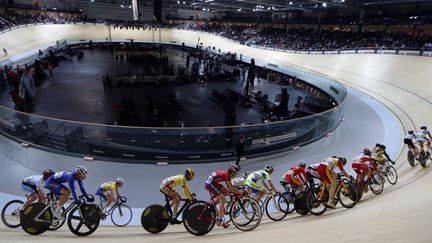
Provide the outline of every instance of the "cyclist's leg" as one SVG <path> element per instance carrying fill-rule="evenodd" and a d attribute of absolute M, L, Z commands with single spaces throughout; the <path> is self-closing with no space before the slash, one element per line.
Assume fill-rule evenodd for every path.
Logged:
<path fill-rule="evenodd" d="M 24 192 L 28 195 L 27 197 L 27 201 L 22 205 L 21 206 L 19 210 L 21 211 L 36 200 L 38 199 L 37 190 L 36 192 L 36 187 L 32 187 L 29 185 L 22 183 L 21 182 L 21 187 Z"/>
<path fill-rule="evenodd" d="M 114 203 L 114 198 L 112 194 L 108 192 L 104 194 L 106 195 L 106 201 L 104 209 L 107 210 L 109 206 L 113 201 Z"/>

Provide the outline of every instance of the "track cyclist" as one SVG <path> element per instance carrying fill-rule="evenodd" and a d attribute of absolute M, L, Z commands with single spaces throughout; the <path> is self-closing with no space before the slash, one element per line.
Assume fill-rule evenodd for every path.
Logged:
<path fill-rule="evenodd" d="M 308 178 L 306 174 L 305 168 L 306 166 L 306 162 L 302 161 L 300 161 L 298 165 L 292 167 L 285 173 L 284 174 L 282 179 L 284 179 L 283 181 L 289 183 L 294 190 L 299 189 L 302 191 L 304 190 L 304 185 Z M 285 189 L 288 185 L 282 185 Z M 282 184 L 282 180 L 281 183 Z"/>
<path fill-rule="evenodd" d="M 188 200 L 193 200 L 193 196 L 190 192 L 187 182 L 191 181 L 195 176 L 194 170 L 190 168 L 187 168 L 184 174 L 177 175 L 169 177 L 163 180 L 160 186 L 160 191 L 169 198 L 172 202 L 171 206 L 173 211 L 173 216 L 170 223 L 173 224 L 181 224 L 182 222 L 177 219 L 177 215 L 178 209 L 180 202 L 181 197 L 175 190 L 173 187 L 177 186 L 181 186 L 184 194 Z"/>
<path fill-rule="evenodd" d="M 363 151 L 363 153 L 355 158 L 352 164 L 352 166 L 353 170 L 357 173 L 357 178 L 356 178 L 358 182 L 362 182 L 367 178 L 365 177 L 370 178 L 372 174 L 372 172 L 371 168 L 372 168 L 379 173 L 380 173 L 380 171 L 375 164 L 370 156 L 371 156 L 371 152 L 369 149 L 365 148 Z M 368 191 L 368 187 L 366 186 L 365 185 L 363 189 L 365 193 Z"/>
<path fill-rule="evenodd" d="M 431 143 L 432 137 L 430 132 L 428 131 L 426 126 L 421 126 L 420 130 L 416 131 L 415 136 L 417 144 L 418 143 L 422 146 L 427 143 L 427 148 L 428 150 L 427 153 L 429 157 L 432 151 L 432 147 Z M 421 149 L 423 149 L 422 147 Z"/>
<path fill-rule="evenodd" d="M 19 208 L 19 212 L 23 210 L 29 205 L 35 201 L 38 200 L 38 202 L 42 202 L 46 200 L 46 197 L 43 188 L 47 179 L 54 174 L 53 170 L 48 169 L 44 171 L 43 171 L 42 175 L 34 175 L 26 178 L 22 181 L 21 186 L 23 190 L 27 195 L 27 201 Z"/>
<path fill-rule="evenodd" d="M 117 200 L 118 196 L 119 196 L 118 189 L 119 188 L 123 186 L 125 182 L 125 180 L 121 178 L 116 178 L 115 180 L 103 183 L 97 190 L 95 194 L 99 196 L 104 200 L 106 201 L 105 204 L 102 204 L 102 214 L 106 215 L 106 211 L 110 204 L 116 200 Z"/>
<path fill-rule="evenodd" d="M 372 156 L 371 156 L 373 160 L 381 164 L 381 168 L 385 168 L 386 166 L 386 162 L 385 158 L 393 164 L 395 164 L 395 162 L 391 160 L 390 156 L 387 153 L 385 149 L 386 149 L 386 146 L 382 144 L 377 143 L 373 149 L 372 150 Z M 383 154 L 385 157 L 384 159 Z"/>
<path fill-rule="evenodd" d="M 414 144 L 413 139 L 415 142 L 415 135 L 414 131 L 410 130 L 404 139 L 404 144 L 406 144 L 413 152 L 415 157 L 418 153 L 417 148 Z"/>
<path fill-rule="evenodd" d="M 272 182 L 271 181 L 271 175 L 274 171 L 273 166 L 269 165 L 266 165 L 263 170 L 256 171 L 252 173 L 247 177 L 246 182 L 246 186 L 250 191 L 250 192 L 255 194 L 254 198 L 257 202 L 261 202 L 260 201 L 264 195 L 270 191 L 275 193 L 277 192 Z M 269 185 L 266 184 L 268 183 Z"/>
<path fill-rule="evenodd" d="M 246 190 L 246 179 L 249 174 L 245 172 L 242 176 L 237 177 L 231 180 L 232 185 L 237 189 L 241 191 Z"/>
<path fill-rule="evenodd" d="M 54 217 L 61 221 L 64 217 L 61 212 L 61 209 L 68 199 L 69 195 L 72 193 L 75 203 L 79 204 L 80 202 L 76 193 L 75 186 L 75 181 L 77 181 L 79 186 L 82 193 L 86 198 L 88 202 L 93 202 L 94 198 L 90 197 L 86 192 L 82 181 L 86 179 L 88 172 L 87 168 L 83 166 L 78 166 L 74 172 L 70 171 L 64 171 L 58 172 L 53 175 L 49 177 L 45 183 L 45 188 L 51 191 L 56 195 L 60 197 L 56 208 L 54 212 Z M 62 184 L 67 182 L 69 187 L 68 188 Z"/>
<path fill-rule="evenodd" d="M 225 196 L 230 192 L 238 194 L 243 194 L 232 185 L 231 180 L 238 174 L 240 170 L 240 166 L 231 163 L 228 170 L 219 170 L 212 172 L 206 180 L 205 189 L 209 191 L 213 198 L 214 196 L 217 204 L 219 204 L 218 210 L 218 214 L 216 220 L 217 225 L 226 228 L 229 226 L 223 219 L 225 212 L 224 207 L 225 209 L 225 203 L 226 201 Z M 227 187 L 225 187 L 220 183 L 225 182 Z"/>
<path fill-rule="evenodd" d="M 336 181 L 337 175 L 334 171 L 337 166 L 344 176 L 349 177 L 349 176 L 345 170 L 344 167 L 345 166 L 347 161 L 346 158 L 333 156 L 333 157 L 323 160 L 318 168 L 318 173 L 320 174 L 322 182 L 324 182 L 331 188 L 326 188 L 330 191 L 329 200 L 326 205 L 332 208 L 336 208 L 336 206 L 333 201 L 336 191 Z"/>

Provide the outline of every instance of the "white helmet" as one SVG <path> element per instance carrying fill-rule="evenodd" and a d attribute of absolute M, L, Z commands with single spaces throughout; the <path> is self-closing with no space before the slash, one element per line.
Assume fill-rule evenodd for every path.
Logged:
<path fill-rule="evenodd" d="M 76 172 L 81 174 L 86 175 L 88 174 L 88 171 L 86 167 L 82 166 L 78 166 L 76 169 Z"/>
<path fill-rule="evenodd" d="M 125 182 L 126 181 L 122 178 L 116 178 L 116 183 L 121 184 L 123 185 Z"/>

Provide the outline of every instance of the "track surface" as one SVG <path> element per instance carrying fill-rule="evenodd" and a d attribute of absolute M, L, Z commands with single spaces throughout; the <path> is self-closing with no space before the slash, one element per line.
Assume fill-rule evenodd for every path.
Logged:
<path fill-rule="evenodd" d="M 359 109 L 351 109 L 356 106 L 353 99 L 344 123 L 329 137 L 294 152 L 289 152 L 275 156 L 248 161 L 244 168 L 250 170 L 259 168 L 266 162 L 275 163 L 280 172 L 288 167 L 287 161 L 295 161 L 301 158 L 313 161 L 335 154 L 344 154 L 349 158 L 364 146 L 370 146 L 377 141 L 384 141 L 398 138 L 392 155 L 401 155 L 397 161 L 399 180 L 396 186 L 391 187 L 387 184 L 383 194 L 379 196 L 368 196 L 352 210 L 339 209 L 329 211 L 321 217 L 292 215 L 282 222 L 274 223 L 266 220 L 253 232 L 243 233 L 233 229 L 223 230 L 217 229 L 207 236 L 198 239 L 184 232 L 182 226 L 169 227 L 167 231 L 157 236 L 147 234 L 139 227 L 130 227 L 123 229 L 102 227 L 92 236 L 80 240 L 88 242 L 117 242 L 124 239 L 130 242 L 145 242 L 166 241 L 189 242 L 193 240 L 207 241 L 252 242 L 279 242 L 283 240 L 310 242 L 314 241 L 335 242 L 371 241 L 378 242 L 432 242 L 432 235 L 429 230 L 432 225 L 432 193 L 430 167 L 423 169 L 418 166 L 411 168 L 405 161 L 406 150 L 400 142 L 400 133 L 424 125 L 432 127 L 430 111 L 432 107 L 432 86 L 429 82 L 432 64 L 432 58 L 400 56 L 370 55 L 339 55 L 317 56 L 283 53 L 246 47 L 216 36 L 203 33 L 175 30 L 162 30 L 162 41 L 172 41 L 192 43 L 199 37 L 204 46 L 215 46 L 225 51 L 232 51 L 282 66 L 294 64 L 302 68 L 319 72 L 332 77 L 344 84 L 372 97 L 391 110 L 400 123 L 399 136 L 395 134 L 395 125 L 392 119 L 381 120 L 369 115 L 378 110 L 366 112 L 367 106 L 357 103 Z M 107 27 L 96 25 L 44 25 L 24 28 L 1 34 L 0 45 L 6 47 L 12 57 L 47 45 L 53 45 L 56 40 L 64 38 L 104 40 L 107 35 Z M 61 167 L 66 163 L 72 167 L 78 163 L 76 160 L 29 149 L 24 151 L 15 145 L 9 143 L 2 138 L 1 153 L 3 167 L 14 172 L 7 173 L 18 181 L 29 173 L 46 166 Z M 65 228 L 60 231 L 36 237 L 29 236 L 19 231 L 7 229 L 0 225 L 0 242 L 37 241 L 52 242 L 60 240 L 66 242 L 79 240 Z M 147 198 L 142 202 L 131 202 L 137 205 L 148 201 L 157 202 L 159 198 L 146 188 L 158 186 L 159 180 L 145 177 L 153 168 L 130 165 L 125 170 L 133 178 L 140 178 L 142 183 L 133 182 L 128 184 L 135 192 Z M 112 31 L 113 40 L 134 39 L 152 41 L 151 31 L 117 30 Z M 113 163 L 95 162 L 89 165 L 91 171 L 100 171 L 108 177 L 114 177 L 119 164 Z M 201 190 L 198 181 L 202 181 L 207 173 L 221 164 L 204 164 L 196 167 L 200 175 L 196 180 L 197 190 Z M 161 178 L 187 166 L 170 166 L 158 170 L 158 177 Z M 17 189 L 10 189 L 11 182 L 1 180 L 0 192 L 18 193 Z M 99 181 L 88 181 L 89 186 L 97 185 Z"/>

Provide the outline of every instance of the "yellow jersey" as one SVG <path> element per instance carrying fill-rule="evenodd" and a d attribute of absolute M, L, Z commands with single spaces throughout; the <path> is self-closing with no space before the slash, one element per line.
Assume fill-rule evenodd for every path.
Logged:
<path fill-rule="evenodd" d="M 113 182 L 106 182 L 101 185 L 101 187 L 104 192 L 109 191 L 115 192 L 118 189 L 115 181 L 111 181 Z"/>
<path fill-rule="evenodd" d="M 187 183 L 187 181 L 184 174 L 183 176 L 182 174 L 180 175 L 172 176 L 167 178 L 163 180 L 160 186 L 160 188 L 162 191 L 166 191 L 164 189 L 174 190 L 173 187 L 178 186 L 182 186 L 183 191 L 185 196 L 190 200 L 192 200 L 192 197 L 189 189 Z"/>

